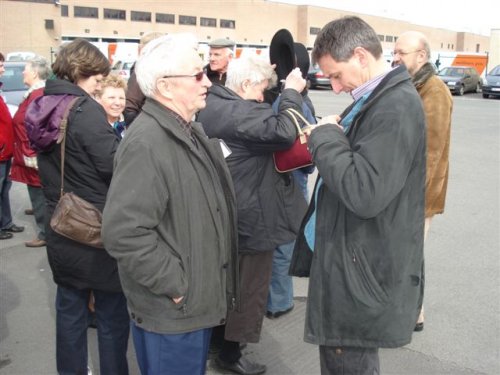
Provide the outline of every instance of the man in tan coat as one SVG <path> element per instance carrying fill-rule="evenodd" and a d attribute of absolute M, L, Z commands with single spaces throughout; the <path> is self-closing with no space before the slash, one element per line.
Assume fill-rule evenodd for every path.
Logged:
<path fill-rule="evenodd" d="M 414 31 L 404 32 L 397 40 L 393 54 L 394 58 L 393 64 L 397 65 L 404 64 L 412 77 L 413 82 L 422 100 L 426 119 L 427 145 L 426 189 L 425 196 L 426 205 L 425 210 L 425 229 L 424 236 L 426 237 L 433 216 L 444 212 L 449 170 L 449 155 L 451 120 L 453 102 L 449 89 L 435 74 L 434 68 L 429 61 L 431 55 L 429 44 L 424 34 Z M 424 311 L 423 305 L 414 331 L 423 331 L 424 321 Z"/>

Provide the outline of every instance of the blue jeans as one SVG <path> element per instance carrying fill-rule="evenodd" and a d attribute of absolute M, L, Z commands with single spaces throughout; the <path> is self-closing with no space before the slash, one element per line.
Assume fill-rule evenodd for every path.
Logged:
<path fill-rule="evenodd" d="M 279 246 L 275 249 L 273 257 L 272 276 L 269 291 L 267 306 L 267 311 L 268 311 L 273 313 L 290 309 L 293 305 L 293 282 L 292 278 L 288 273 L 295 242 L 294 240 L 293 242 Z"/>
<path fill-rule="evenodd" d="M 37 238 L 41 240 L 46 240 L 45 231 L 45 197 L 41 187 L 38 187 L 27 185 L 27 188 L 32 206 L 36 223 L 39 230 Z"/>
<path fill-rule="evenodd" d="M 9 174 L 11 166 L 11 161 L 10 160 L 6 161 L 1 161 L 0 164 L 0 229 L 2 230 L 10 228 L 13 225 L 12 220 L 9 193 L 12 183 L 9 177 Z"/>
<path fill-rule="evenodd" d="M 204 375 L 205 373 L 210 339 L 212 328 L 208 328 L 180 334 L 162 334 L 146 331 L 131 322 L 131 327 L 136 355 L 139 367 L 142 375 Z"/>
<path fill-rule="evenodd" d="M 56 298 L 56 358 L 58 375 L 87 374 L 88 355 L 87 351 L 88 305 L 90 290 L 80 290 L 58 286 Z M 116 293 L 93 290 L 97 323 L 97 330 L 100 365 L 100 371 L 101 375 L 128 374 L 128 367 L 126 355 L 129 335 L 130 322 L 127 309 L 125 296 L 121 293 Z"/>

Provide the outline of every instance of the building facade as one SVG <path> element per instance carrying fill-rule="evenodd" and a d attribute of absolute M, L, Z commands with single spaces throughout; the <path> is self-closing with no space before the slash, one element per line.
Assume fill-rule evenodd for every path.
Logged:
<path fill-rule="evenodd" d="M 490 37 L 468 33 L 432 28 L 397 20 L 326 8 L 302 5 L 292 5 L 261 0 L 212 0 L 208 1 L 178 0 L 163 1 L 69 0 L 0 0 L 0 50 L 4 54 L 15 51 L 31 51 L 49 58 L 63 42 L 82 37 L 94 42 L 137 42 L 144 33 L 155 31 L 167 33 L 188 32 L 195 33 L 201 43 L 220 38 L 234 39 L 241 47 L 263 47 L 268 45 L 275 32 L 283 27 L 290 30 L 295 40 L 311 48 L 317 34 L 325 24 L 336 18 L 348 15 L 358 15 L 371 25 L 378 34 L 384 49 L 392 49 L 397 36 L 407 30 L 421 31 L 429 37 L 432 51 L 479 53 L 484 53 L 490 50 Z"/>

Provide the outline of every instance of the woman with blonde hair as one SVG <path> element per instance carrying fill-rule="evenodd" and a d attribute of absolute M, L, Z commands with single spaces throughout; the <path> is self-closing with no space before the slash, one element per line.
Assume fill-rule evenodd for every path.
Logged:
<path fill-rule="evenodd" d="M 96 99 L 103 107 L 106 113 L 107 119 L 109 123 L 120 137 L 123 136 L 125 129 L 125 122 L 123 112 L 125 108 L 126 98 L 126 93 L 127 85 L 124 79 L 119 76 L 114 74 L 109 74 L 101 83 L 101 89 L 96 94 Z"/>

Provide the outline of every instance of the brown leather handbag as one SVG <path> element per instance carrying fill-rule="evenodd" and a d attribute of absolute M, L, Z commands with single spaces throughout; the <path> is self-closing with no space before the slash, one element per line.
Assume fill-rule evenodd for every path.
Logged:
<path fill-rule="evenodd" d="M 65 148 L 66 133 L 69 111 L 79 97 L 75 97 L 69 104 L 64 113 L 59 130 L 60 132 L 57 143 L 61 143 L 61 184 L 60 197 L 50 221 L 51 228 L 57 233 L 74 241 L 98 248 L 104 248 L 101 237 L 101 232 L 102 214 L 95 206 L 71 192 L 64 192 L 64 180 Z"/>

